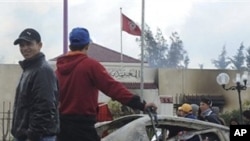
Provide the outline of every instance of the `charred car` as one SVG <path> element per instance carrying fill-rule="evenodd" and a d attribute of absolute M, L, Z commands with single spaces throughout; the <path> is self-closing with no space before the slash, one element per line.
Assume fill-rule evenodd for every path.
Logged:
<path fill-rule="evenodd" d="M 208 122 L 195 119 L 162 115 L 158 115 L 154 117 L 151 117 L 145 114 L 136 114 L 134 115 L 130 115 L 118 118 L 112 121 L 97 123 L 95 126 L 97 131 L 101 138 L 101 141 L 183 141 L 190 140 L 196 136 L 196 140 L 203 141 L 229 141 L 229 127 Z"/>

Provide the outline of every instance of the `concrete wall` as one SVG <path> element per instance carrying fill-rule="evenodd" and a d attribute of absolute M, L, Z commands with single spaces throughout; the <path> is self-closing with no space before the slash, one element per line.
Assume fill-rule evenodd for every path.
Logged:
<path fill-rule="evenodd" d="M 0 137 L 2 140 L 3 131 L 5 135 L 7 132 L 7 138 L 5 139 L 10 139 L 12 138 L 10 134 L 10 129 L 12 114 L 14 97 L 15 93 L 15 89 L 17 85 L 18 81 L 19 77 L 20 79 L 20 74 L 22 70 L 15 64 L 4 64 L 6 65 L 0 64 Z M 9 129 L 8 127 L 9 124 Z"/>
<path fill-rule="evenodd" d="M 217 75 L 222 72 L 225 72 L 229 74 L 231 78 L 235 78 L 236 74 L 236 71 L 230 70 L 211 70 L 189 69 L 151 69 L 146 66 L 143 71 L 144 75 L 144 82 L 154 82 L 159 85 L 159 89 L 149 90 L 144 90 L 143 98 L 148 102 L 155 102 L 158 106 L 160 111 L 162 110 L 160 105 L 159 96 L 165 96 L 174 98 L 174 105 L 177 101 L 178 104 L 178 96 L 182 94 L 211 95 L 223 95 L 225 98 L 226 104 L 224 108 L 224 111 L 235 109 L 239 109 L 238 95 L 236 91 L 226 91 L 222 89 L 222 87 L 217 84 L 216 79 Z M 4 110 L 6 113 L 9 109 L 12 113 L 12 109 L 16 87 L 22 71 L 18 64 L 0 64 L 0 96 L 1 94 L 0 103 L 0 112 L 1 114 Z M 129 64 L 111 63 L 105 63 L 103 64 L 112 76 L 117 80 L 123 82 L 141 82 L 141 73 L 140 64 Z M 242 104 L 246 101 L 250 101 L 250 88 L 245 91 L 242 91 L 241 98 L 242 96 Z M 140 88 L 135 90 L 130 90 L 134 93 L 139 94 L 141 93 Z M 103 101 L 108 99 L 107 97 L 103 97 L 98 100 Z M 229 86 L 235 85 L 231 79 Z M 55 69 L 55 64 L 51 62 L 52 67 Z M 0 129 L 2 129 L 2 124 L 0 124 Z M 0 115 L 0 118 L 4 116 Z M 1 131 L 0 137 L 2 133 Z"/>
<path fill-rule="evenodd" d="M 14 98 L 16 86 L 17 86 L 22 70 L 18 64 L 0 64 L 0 79 L 1 77 L 0 84 L 0 96 L 1 94 L 0 103 L 0 111 L 2 111 L 3 107 L 3 103 L 5 100 L 6 109 L 9 102 L 13 105 Z M 111 63 L 105 63 L 103 64 L 110 74 L 117 80 L 121 82 L 140 82 L 141 80 L 141 73 L 140 64 L 129 64 Z M 144 82 L 155 82 L 157 71 L 156 69 L 145 68 L 143 71 L 144 73 Z M 149 90 L 145 90 L 144 93 L 144 98 L 149 102 L 153 101 L 152 100 L 151 96 L 153 95 L 158 96 L 158 90 Z M 138 90 L 130 90 L 137 94 L 138 94 L 142 93 Z M 55 69 L 55 64 L 54 62 L 50 62 L 52 67 Z M 102 101 L 101 98 L 100 101 Z"/>
<path fill-rule="evenodd" d="M 2 105 L 3 101 L 5 101 L 9 102 L 14 100 L 15 89 L 17 85 L 22 70 L 20 68 L 17 64 L 0 64 L 0 96 L 1 94 L 0 103 L 0 110 L 2 109 Z"/>
<path fill-rule="evenodd" d="M 217 84 L 216 79 L 217 75 L 222 72 L 225 72 L 229 74 L 231 79 L 229 86 L 236 85 L 232 82 L 232 78 L 235 78 L 236 74 L 236 71 L 230 70 L 211 70 L 189 69 L 178 69 L 180 70 L 172 69 L 151 69 L 146 67 L 144 70 L 144 82 L 156 82 L 159 86 L 159 90 L 145 90 L 143 97 L 146 101 L 158 101 L 157 95 L 165 95 L 172 96 L 176 99 L 176 95 L 185 94 L 195 94 L 200 95 L 204 94 L 215 95 L 223 95 L 226 101 L 225 110 L 237 109 L 239 107 L 238 100 L 238 95 L 237 91 L 226 91 L 222 89 L 222 87 Z M 3 108 L 3 101 L 5 101 L 5 108 L 9 107 L 8 106 L 8 102 L 11 102 L 11 106 L 13 104 L 15 89 L 21 74 L 22 70 L 18 64 L 0 64 L 0 79 L 1 77 L 0 86 L 0 96 L 1 94 L 0 103 L 0 112 Z M 141 78 L 141 70 L 139 64 L 123 64 L 122 68 L 119 63 L 117 64 L 107 63 L 103 64 L 114 78 L 122 82 L 140 82 Z M 241 91 L 242 103 L 248 100 L 250 101 L 250 88 L 245 91 Z M 140 94 L 141 93 L 139 89 L 135 90 L 130 90 L 135 93 Z M 55 66 L 52 62 L 52 67 L 55 68 Z M 174 102 L 179 101 L 174 99 Z"/>
<path fill-rule="evenodd" d="M 231 70 L 212 70 L 190 69 L 182 69 L 178 70 L 174 69 L 159 69 L 158 75 L 159 83 L 159 94 L 162 95 L 171 95 L 175 98 L 176 95 L 184 94 L 195 95 L 223 95 L 225 99 L 226 104 L 223 111 L 228 111 L 234 109 L 239 109 L 239 102 L 238 95 L 237 91 L 233 91 L 231 90 L 227 91 L 223 89 L 220 85 L 217 84 L 216 79 L 217 75 L 223 72 L 227 73 L 230 77 L 230 82 L 226 87 L 232 86 L 236 86 L 232 79 L 235 79 L 237 71 Z M 242 105 L 245 101 L 250 101 L 250 89 L 241 92 Z M 175 99 L 174 101 L 179 101 Z"/>
<path fill-rule="evenodd" d="M 235 85 L 232 81 L 236 75 L 236 71 L 232 70 L 212 70 L 190 69 L 178 69 L 180 70 L 172 69 L 159 69 L 158 71 L 155 69 L 151 69 L 146 67 L 144 70 L 144 82 L 155 82 L 159 84 L 159 95 L 171 95 L 175 96 L 178 94 L 200 94 L 221 95 L 225 96 L 226 102 L 226 109 L 233 107 L 238 108 L 238 95 L 236 91 L 226 91 L 222 89 L 222 87 L 217 84 L 216 79 L 217 75 L 222 72 L 228 73 L 231 79 L 229 86 Z M 0 86 L 0 96 L 1 94 L 0 103 L 0 109 L 2 109 L 2 102 L 5 101 L 9 102 L 14 100 L 15 89 L 21 74 L 21 67 L 17 64 L 0 64 L 0 79 L 1 77 Z M 136 64 L 123 64 L 123 67 L 119 64 L 106 63 L 105 66 L 112 76 L 119 81 L 124 82 L 140 82 L 141 78 L 141 72 L 140 65 Z M 243 102 L 250 99 L 250 89 L 245 90 L 247 91 L 242 91 L 241 97 Z M 151 90 L 145 94 L 145 98 L 150 97 Z M 135 93 L 140 93 L 140 91 L 136 89 Z M 52 67 L 55 68 L 55 66 L 52 62 Z"/>

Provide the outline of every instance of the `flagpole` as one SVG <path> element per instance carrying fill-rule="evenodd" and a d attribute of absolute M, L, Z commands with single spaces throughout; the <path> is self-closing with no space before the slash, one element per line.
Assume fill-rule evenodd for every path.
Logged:
<path fill-rule="evenodd" d="M 143 99 L 144 89 L 144 74 L 143 70 L 144 66 L 144 16 L 145 12 L 144 14 L 145 1 L 143 0 L 142 1 L 142 15 L 141 19 L 142 17 L 141 21 L 142 19 L 141 26 L 142 31 L 141 34 L 141 81 L 140 85 L 141 97 L 142 101 L 144 98 Z"/>
<path fill-rule="evenodd" d="M 64 14 L 63 19 L 63 54 L 67 53 L 68 51 L 68 0 L 64 0 L 63 7 L 63 16 Z"/>
<path fill-rule="evenodd" d="M 123 62 L 123 55 L 122 42 L 122 26 L 123 22 L 122 15 L 122 8 L 120 8 L 120 20 L 121 22 L 120 27 L 121 25 L 120 30 L 120 44 L 121 50 L 121 54 L 120 59 L 122 65 Z"/>

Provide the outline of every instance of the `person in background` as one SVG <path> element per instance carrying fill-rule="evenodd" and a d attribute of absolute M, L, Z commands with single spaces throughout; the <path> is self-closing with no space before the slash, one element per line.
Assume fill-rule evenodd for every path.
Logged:
<path fill-rule="evenodd" d="M 179 132 L 181 131 L 178 129 L 173 129 L 175 128 L 171 129 L 171 130 L 168 135 L 169 139 L 170 138 L 174 136 Z M 176 107 L 176 116 L 179 117 L 183 117 L 183 113 L 182 108 L 180 105 L 177 109 Z"/>
<path fill-rule="evenodd" d="M 182 116 L 186 118 L 197 119 L 197 118 L 194 114 L 193 116 L 192 107 L 190 104 L 184 103 L 181 107 L 183 113 Z"/>
<path fill-rule="evenodd" d="M 176 116 L 178 117 L 182 117 L 183 113 L 182 108 L 183 107 L 179 106 L 176 111 Z"/>
<path fill-rule="evenodd" d="M 185 103 L 184 104 L 183 103 L 181 107 L 182 111 L 183 114 L 181 115 L 185 118 L 196 119 L 198 118 L 194 115 L 193 116 L 192 107 L 190 104 L 186 103 Z M 185 141 L 200 141 L 199 137 L 200 136 L 196 135 L 191 138 Z M 181 131 L 179 134 L 185 133 L 185 131 Z"/>
<path fill-rule="evenodd" d="M 200 104 L 198 112 L 198 119 L 201 120 L 208 122 L 215 123 L 215 124 L 219 124 L 223 125 L 223 124 L 220 120 L 218 115 L 212 110 L 213 103 L 212 102 L 209 98 L 203 97 L 202 97 L 200 101 Z M 203 141 L 214 141 L 218 140 L 218 138 L 209 133 L 202 136 Z"/>
<path fill-rule="evenodd" d="M 203 97 L 205 98 L 201 98 L 199 112 L 198 119 L 214 123 L 223 125 L 218 117 L 218 115 L 214 112 L 213 112 L 211 108 L 212 106 L 212 101 L 210 99 Z"/>
<path fill-rule="evenodd" d="M 25 60 L 19 62 L 20 65 L 23 71 L 17 87 L 16 92 L 14 104 L 14 108 L 11 133 L 14 137 L 14 141 L 56 141 L 56 135 L 59 131 L 59 122 L 58 99 L 58 86 L 57 79 L 53 70 L 46 60 L 45 55 L 41 52 L 42 44 L 40 34 L 36 30 L 31 28 L 26 28 L 28 29 L 23 30 L 19 36 L 14 42 L 14 45 L 19 45 L 20 51 Z"/>
<path fill-rule="evenodd" d="M 191 104 L 192 110 L 192 112 L 194 116 L 198 117 L 198 115 L 199 105 L 195 104 Z"/>
<path fill-rule="evenodd" d="M 231 118 L 229 122 L 229 125 L 239 125 L 239 122 L 237 118 Z"/>
<path fill-rule="evenodd" d="M 218 118 L 220 121 L 222 125 L 226 125 L 226 123 L 224 119 L 220 116 L 220 108 L 216 106 L 212 106 L 211 108 L 214 113 L 218 116 Z"/>
<path fill-rule="evenodd" d="M 56 67 L 56 74 L 58 78 L 59 82 L 59 89 L 60 95 L 59 99 L 60 103 L 59 109 L 60 113 L 60 133 L 58 137 L 58 141 L 100 141 L 100 138 L 97 133 L 94 126 L 96 122 L 96 118 L 98 110 L 98 92 L 99 90 L 114 100 L 116 100 L 129 107 L 143 111 L 149 108 L 156 111 L 157 107 L 154 103 L 147 103 L 144 101 L 137 95 L 132 94 L 124 85 L 114 79 L 101 64 L 87 55 L 90 43 L 90 38 L 89 33 L 87 29 L 82 27 L 73 28 L 69 35 L 70 45 L 69 44 L 70 51 L 57 59 Z"/>
<path fill-rule="evenodd" d="M 250 110 L 247 110 L 243 111 L 242 116 L 243 114 L 244 124 L 250 125 Z"/>

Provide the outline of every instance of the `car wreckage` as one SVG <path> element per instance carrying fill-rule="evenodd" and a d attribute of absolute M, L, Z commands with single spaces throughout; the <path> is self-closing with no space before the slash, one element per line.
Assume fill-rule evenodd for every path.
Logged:
<path fill-rule="evenodd" d="M 150 116 L 146 114 L 132 114 L 134 115 L 129 115 L 121 117 L 112 121 L 97 123 L 95 126 L 98 133 L 101 138 L 101 141 L 185 141 L 190 139 L 195 136 L 199 138 L 198 140 L 203 141 L 229 141 L 229 127 L 195 119 L 184 118 L 182 117 L 168 116 L 164 115 Z"/>

